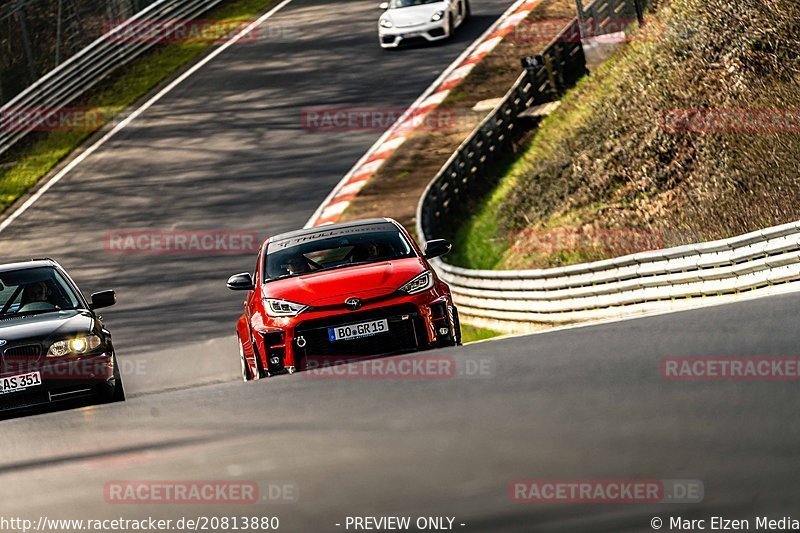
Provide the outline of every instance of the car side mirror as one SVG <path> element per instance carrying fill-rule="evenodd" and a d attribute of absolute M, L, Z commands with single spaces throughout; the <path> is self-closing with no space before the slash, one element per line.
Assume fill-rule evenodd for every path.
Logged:
<path fill-rule="evenodd" d="M 383 2 L 378 5 L 379 9 L 384 10 L 384 11 L 389 9 L 389 3 L 387 2 Z"/>
<path fill-rule="evenodd" d="M 427 242 L 425 246 L 424 256 L 426 259 L 430 259 L 442 256 L 450 252 L 452 248 L 452 244 L 446 240 L 442 239 L 436 239 Z"/>
<path fill-rule="evenodd" d="M 251 273 L 242 273 L 230 277 L 227 283 L 227 288 L 235 291 L 254 290 L 255 287 Z"/>
<path fill-rule="evenodd" d="M 90 306 L 92 310 L 110 307 L 116 304 L 116 296 L 115 291 L 111 290 L 106 291 L 98 292 L 91 295 L 91 301 Z"/>

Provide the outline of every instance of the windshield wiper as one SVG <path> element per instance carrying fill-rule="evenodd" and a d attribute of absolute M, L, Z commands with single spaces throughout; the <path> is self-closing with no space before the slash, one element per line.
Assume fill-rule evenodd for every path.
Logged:
<path fill-rule="evenodd" d="M 266 282 L 270 282 L 299 276 L 304 274 L 285 274 L 275 277 L 267 278 Z"/>
<path fill-rule="evenodd" d="M 54 309 L 52 310 L 42 310 L 21 312 L 9 313 L 4 314 L 0 316 L 0 318 L 17 317 L 23 317 L 30 316 L 47 313 L 57 312 L 60 310 Z"/>
<path fill-rule="evenodd" d="M 362 265 L 373 264 L 388 261 L 388 259 L 381 259 L 383 260 L 371 261 L 364 261 L 349 263 L 342 264 L 328 267 L 321 268 L 316 270 L 309 273 L 314 273 L 345 268 L 349 267 Z"/>
<path fill-rule="evenodd" d="M 59 308 L 53 308 L 55 309 L 43 310 L 34 310 L 21 312 L 7 313 L 0 315 L 0 318 L 19 317 L 33 316 L 43 314 L 51 313 L 55 313 L 63 311 L 67 311 L 80 310 L 79 308 L 69 308 L 65 309 Z"/>
<path fill-rule="evenodd" d="M 390 261 L 390 259 L 381 259 L 374 261 L 363 261 L 351 263 L 346 263 L 338 265 L 320 268 L 299 274 L 285 274 L 277 277 L 269 278 L 265 281 L 270 282 L 293 277 L 297 277 L 307 275 L 349 267 L 356 266 L 379 263 L 382 262 Z"/>

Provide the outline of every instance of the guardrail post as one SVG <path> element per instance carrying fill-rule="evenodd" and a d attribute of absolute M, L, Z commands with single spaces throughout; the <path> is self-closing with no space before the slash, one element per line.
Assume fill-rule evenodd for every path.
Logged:
<path fill-rule="evenodd" d="M 635 6 L 638 22 L 640 26 L 644 26 L 645 24 L 645 20 L 641 0 L 634 0 Z"/>
<path fill-rule="evenodd" d="M 36 80 L 36 73 L 28 28 L 26 18 L 24 0 L 17 0 L 17 14 L 19 21 L 22 40 L 31 78 L 31 80 Z"/>
<path fill-rule="evenodd" d="M 577 18 L 579 24 L 579 28 L 581 39 L 585 38 L 584 33 L 584 26 L 585 18 L 584 13 L 583 4 L 582 0 L 575 0 L 576 4 Z"/>

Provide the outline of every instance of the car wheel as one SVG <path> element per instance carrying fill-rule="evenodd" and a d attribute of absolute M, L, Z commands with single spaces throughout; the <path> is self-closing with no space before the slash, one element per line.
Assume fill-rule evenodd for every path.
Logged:
<path fill-rule="evenodd" d="M 464 0 L 464 16 L 462 22 L 462 23 L 468 20 L 471 16 L 471 6 L 469 0 Z"/>
<path fill-rule="evenodd" d="M 462 337 L 460 324 L 460 320 L 457 308 L 453 305 L 453 311 L 454 333 L 454 343 L 457 347 L 462 345 Z"/>
<path fill-rule="evenodd" d="M 97 390 L 97 395 L 101 403 L 112 403 L 125 401 L 126 397 L 125 396 L 124 387 L 117 360 L 116 355 L 113 355 L 112 358 L 114 367 L 113 374 L 115 384 L 113 388 L 109 387 L 107 383 L 102 384 Z"/>
<path fill-rule="evenodd" d="M 126 399 L 123 382 L 119 369 L 119 365 L 117 363 L 116 356 L 114 356 L 114 369 L 115 385 L 112 399 L 111 402 L 124 402 Z"/>
<path fill-rule="evenodd" d="M 448 16 L 448 38 L 452 38 L 455 34 L 456 30 L 452 13 L 451 12 Z"/>
<path fill-rule="evenodd" d="M 252 380 L 250 372 L 250 368 L 245 356 L 244 349 L 241 339 L 237 334 L 238 345 L 239 343 L 240 358 L 241 370 L 243 381 L 247 382 Z"/>

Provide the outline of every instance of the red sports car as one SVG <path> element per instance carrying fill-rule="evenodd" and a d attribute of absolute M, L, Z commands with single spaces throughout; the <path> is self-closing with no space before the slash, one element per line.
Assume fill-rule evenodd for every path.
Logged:
<path fill-rule="evenodd" d="M 405 229 L 392 219 L 369 219 L 290 232 L 267 239 L 260 249 L 254 275 L 243 273 L 229 278 L 227 285 L 229 289 L 248 291 L 243 313 L 237 325 L 244 380 L 250 380 L 312 368 L 338 361 L 416 351 L 460 344 L 461 338 L 458 316 L 448 286 L 437 277 L 427 260 L 448 253 L 452 247 L 445 239 L 427 242 L 424 254 Z"/>

